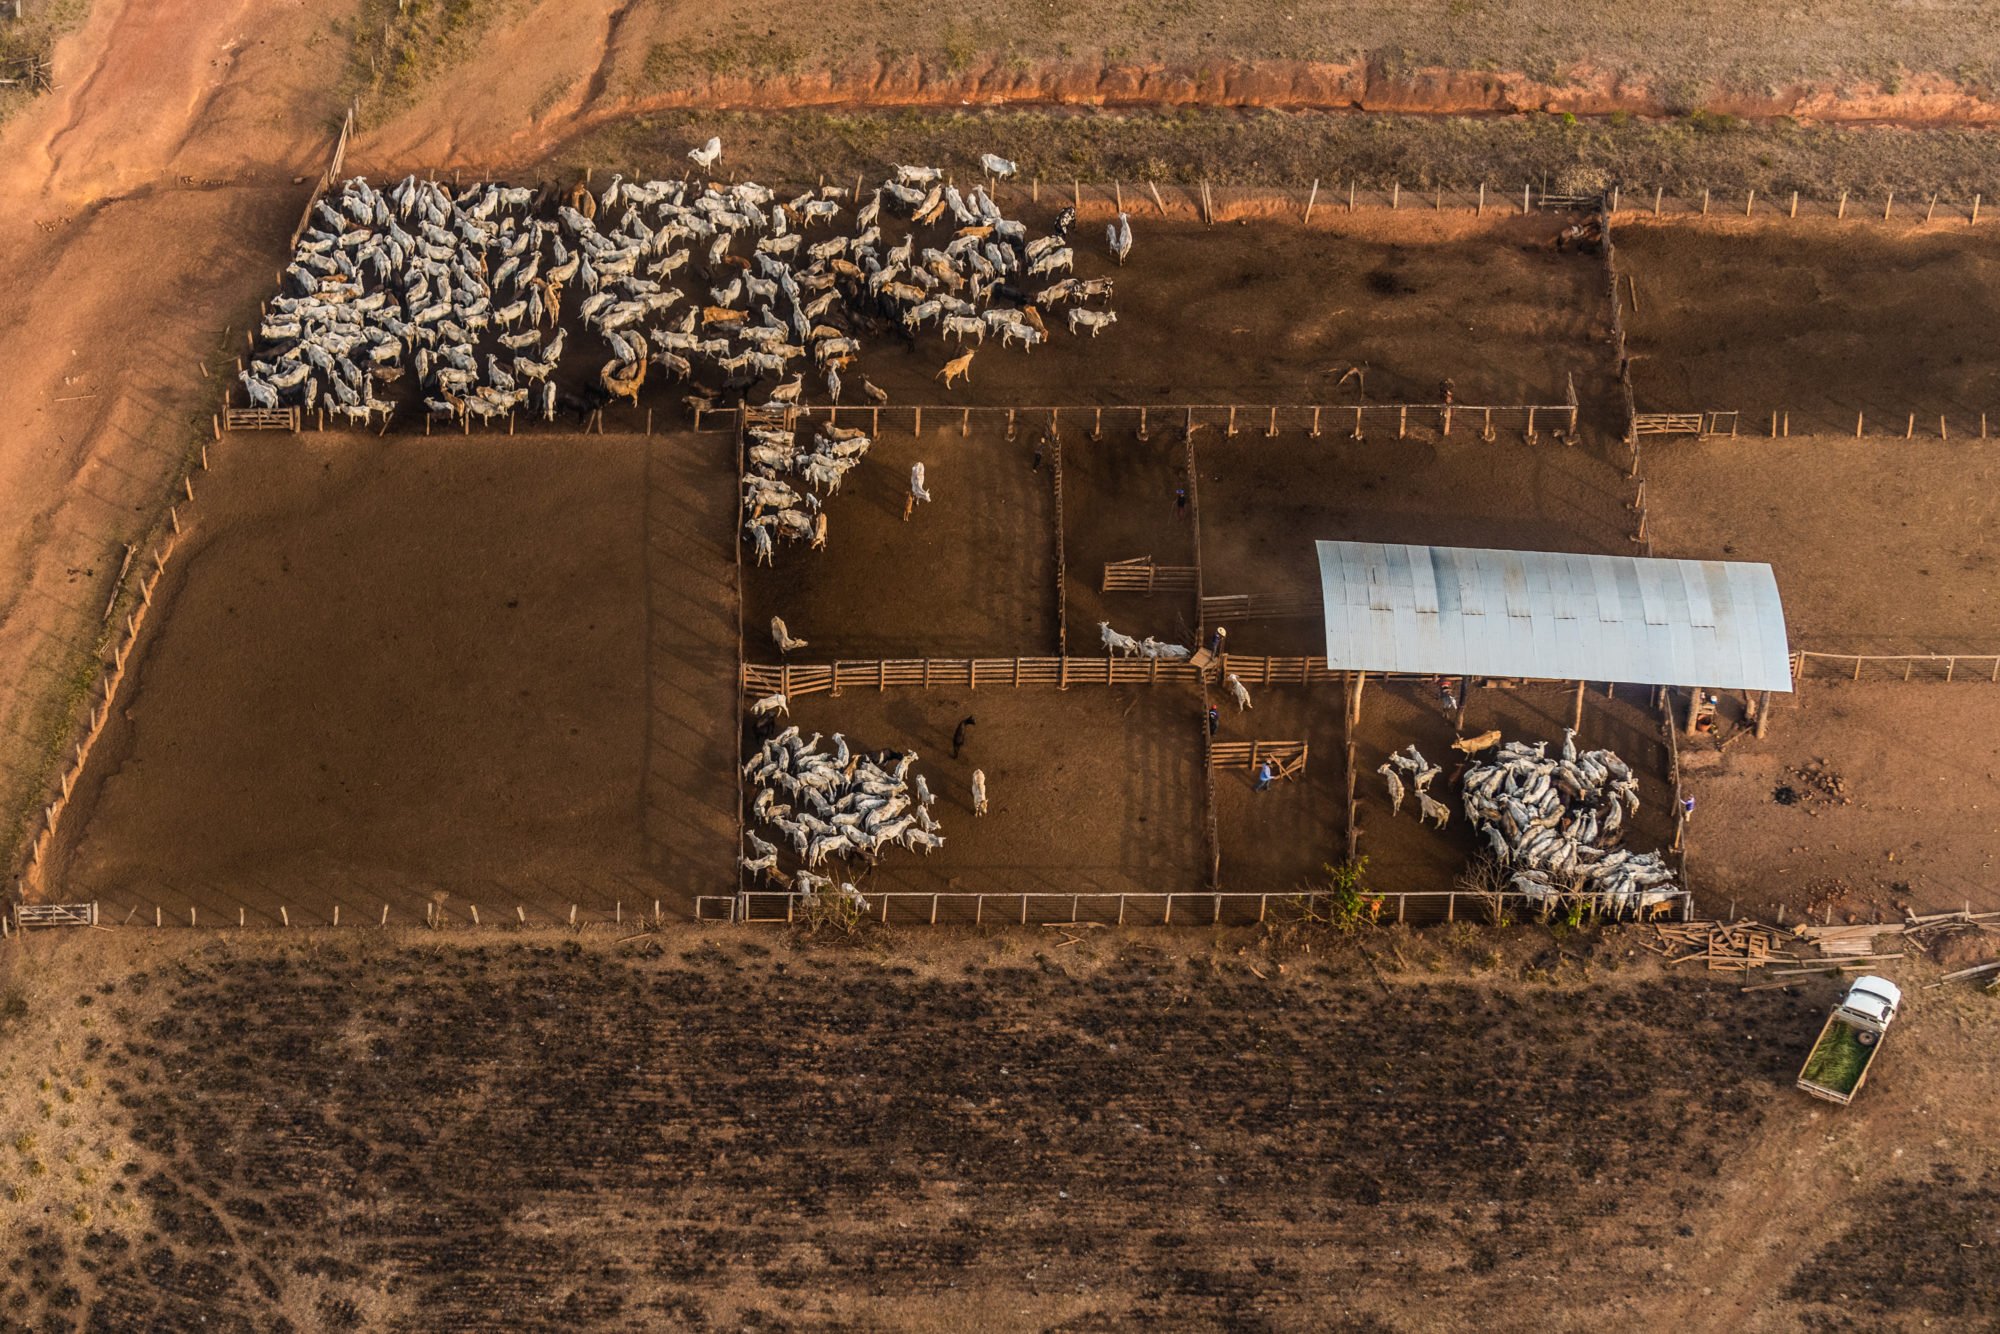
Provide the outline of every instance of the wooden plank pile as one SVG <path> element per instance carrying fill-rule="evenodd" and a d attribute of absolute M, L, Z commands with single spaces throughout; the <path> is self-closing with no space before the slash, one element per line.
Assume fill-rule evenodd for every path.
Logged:
<path fill-rule="evenodd" d="M 1778 945 L 1789 934 L 1780 929 L 1753 921 L 1725 922 L 1658 923 L 1653 926 L 1654 941 L 1642 941 L 1646 947 L 1663 956 L 1670 965 L 1695 960 L 1705 961 L 1710 971 L 1746 971 L 1776 963 L 1805 963 L 1799 956 L 1779 951 Z"/>
<path fill-rule="evenodd" d="M 1872 956 L 1876 950 L 1878 937 L 1901 934 L 1904 928 L 1898 923 L 1864 923 L 1850 925 L 1800 926 L 1794 929 L 1794 936 L 1817 947 L 1824 958 L 1855 958 Z"/>

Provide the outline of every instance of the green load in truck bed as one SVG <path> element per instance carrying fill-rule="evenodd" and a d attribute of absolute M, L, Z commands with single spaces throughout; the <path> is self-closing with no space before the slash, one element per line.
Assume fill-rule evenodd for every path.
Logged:
<path fill-rule="evenodd" d="M 1859 1084 L 1879 1043 L 1879 1035 L 1869 1033 L 1864 1035 L 1871 1040 L 1864 1043 L 1862 1030 L 1835 1017 L 1828 1024 L 1811 1053 L 1801 1074 L 1801 1080 L 1844 1094 L 1851 1094 Z"/>

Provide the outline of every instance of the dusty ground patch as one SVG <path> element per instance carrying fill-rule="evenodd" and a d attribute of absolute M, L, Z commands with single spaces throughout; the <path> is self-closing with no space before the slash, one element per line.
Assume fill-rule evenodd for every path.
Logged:
<path fill-rule="evenodd" d="M 1993 535 L 2000 516 L 2000 449 L 1979 440 L 1858 440 L 1836 436 L 1771 440 L 1752 435 L 1733 438 L 1667 439 L 1647 444 L 1644 462 L 1652 538 L 1658 555 L 1767 562 L 1775 568 L 1794 648 L 1866 654 L 2000 652 L 2000 545 Z"/>
<path fill-rule="evenodd" d="M 1622 225 L 1617 234 L 1619 267 L 1636 280 L 1640 308 L 1627 316 L 1636 397 L 1641 411 L 1741 410 L 1740 435 L 1768 435 L 1772 411 L 1789 415 L 1792 434 L 1853 434 L 1857 414 L 1866 414 L 1875 432 L 1902 435 L 1914 413 L 1918 431 L 1935 436 L 1940 414 L 1955 418 L 1955 435 L 1975 435 L 2000 386 L 2000 364 L 1983 333 L 1983 312 L 2000 293 L 2000 245 L 1985 228 L 1889 229 L 1857 222 L 1803 221 L 1773 229 L 1717 221 L 1714 225 Z"/>
<path fill-rule="evenodd" d="M 1718 750 L 1712 739 L 1687 744 L 1684 768 L 1698 804 L 1690 845 L 1696 876 L 1711 898 L 1740 898 L 1746 912 L 1771 913 L 1780 901 L 1796 914 L 1833 904 L 1839 914 L 1900 916 L 1904 905 L 1921 913 L 1971 904 L 1977 911 L 2000 907 L 1993 874 L 2000 841 L 2000 693 L 1986 683 L 1945 685 L 1853 684 L 1807 681 L 1797 696 L 1779 701 L 1770 733 L 1762 743 L 1746 735 Z"/>
<path fill-rule="evenodd" d="M 489 912 L 673 898 L 725 869 L 733 800 L 727 778 L 734 629 L 726 551 L 729 494 L 682 439 L 396 439 L 316 434 L 298 438 L 239 437 L 211 483 L 199 545 L 178 563 L 126 718 L 94 760 L 104 778 L 65 876 L 70 893 L 234 921 L 238 908 L 271 919 L 283 903 L 325 921 L 335 903 L 373 919 L 386 902 L 400 916 L 440 898 L 455 914 L 483 901 Z M 688 843 L 721 833 L 706 860 Z M 699 670 L 676 657 L 708 644 Z"/>

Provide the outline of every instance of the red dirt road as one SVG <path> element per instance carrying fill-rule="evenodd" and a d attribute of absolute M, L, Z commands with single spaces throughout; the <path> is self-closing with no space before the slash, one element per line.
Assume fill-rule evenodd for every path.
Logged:
<path fill-rule="evenodd" d="M 0 855 L 8 851 L 73 697 L 68 682 L 87 677 L 99 620 L 126 542 L 136 542 L 164 511 L 171 479 L 211 408 L 215 381 L 203 381 L 195 363 L 223 364 L 215 343 L 224 326 L 242 327 L 279 262 L 284 237 L 305 193 L 293 178 L 318 169 L 328 148 L 329 86 L 342 75 L 345 46 L 333 34 L 353 0 L 278 11 L 243 0 L 198 5 L 179 0 L 102 0 L 56 52 L 57 89 L 13 117 L 0 132 L 0 271 L 19 278 L 0 287 L 0 482 L 0 580 Z"/>

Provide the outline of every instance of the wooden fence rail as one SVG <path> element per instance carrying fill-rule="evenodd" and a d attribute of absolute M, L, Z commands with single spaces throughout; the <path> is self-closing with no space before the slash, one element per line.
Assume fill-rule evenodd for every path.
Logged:
<path fill-rule="evenodd" d="M 1632 417 L 1632 431 L 1635 436 L 1681 434 L 1689 434 L 1701 437 L 1726 434 L 1733 436 L 1737 434 L 1739 410 L 1704 410 L 1689 412 L 1633 412 Z"/>
<path fill-rule="evenodd" d="M 1398 439 L 1420 432 L 1472 434 L 1490 442 L 1504 429 L 1534 441 L 1543 431 L 1575 431 L 1579 409 L 1576 403 L 1488 405 L 1434 403 L 1314 404 L 1245 403 L 1229 404 L 1156 404 L 987 406 L 915 405 L 869 406 L 810 405 L 796 408 L 796 416 L 864 428 L 872 435 L 899 429 L 921 437 L 927 430 L 958 428 L 961 434 L 999 424 L 1014 428 L 1035 423 L 1053 431 L 1066 424 L 1095 442 L 1110 428 L 1131 429 L 1142 441 L 1159 429 L 1211 429 L 1226 438 L 1242 435 L 1263 438 L 1302 433 L 1316 439 L 1335 431 L 1348 440 L 1388 435 Z M 734 431 L 741 407 L 702 408 L 694 414 L 694 430 Z M 637 430 L 644 412 L 605 410 L 612 430 Z"/>
<path fill-rule="evenodd" d="M 225 407 L 222 415 L 221 428 L 228 431 L 249 430 L 277 430 L 298 433 L 301 427 L 301 408 L 294 406 L 275 409 Z"/>
<path fill-rule="evenodd" d="M 344 155 L 355 126 L 355 106 L 351 104 L 345 113 L 331 153 L 328 165 L 318 178 L 289 241 L 288 254 L 296 253 L 299 241 L 312 224 L 313 211 L 328 190 L 338 182 L 344 165 Z"/>
<path fill-rule="evenodd" d="M 1203 595 L 1201 602 L 1201 621 L 1205 625 L 1231 621 L 1317 617 L 1324 612 L 1323 598 L 1318 594 L 1291 596 L 1258 594 L 1214 595 Z"/>
<path fill-rule="evenodd" d="M 1303 772 L 1309 753 L 1309 744 L 1305 741 L 1253 740 L 1249 741 L 1216 741 L 1210 748 L 1210 765 L 1219 768 L 1253 768 L 1268 760 L 1280 771 L 1280 776 L 1290 777 Z"/>
<path fill-rule="evenodd" d="M 1052 491 L 1056 610 L 1056 650 L 1059 657 L 1067 658 L 1067 562 L 1065 522 L 1064 473 L 1064 448 L 1062 434 L 1051 430 L 1049 440 Z"/>
<path fill-rule="evenodd" d="M 98 924 L 98 903 L 92 901 L 78 904 L 19 904 L 12 909 L 15 928 L 70 926 L 94 926 Z"/>
<path fill-rule="evenodd" d="M 1193 593 L 1196 587 L 1196 566 L 1157 565 L 1150 555 L 1122 561 L 1107 562 L 1104 567 L 1102 592 L 1119 591 L 1145 593 Z"/>
<path fill-rule="evenodd" d="M 1239 925 L 1265 921 L 1274 915 L 1295 919 L 1316 914 L 1333 893 L 1323 890 L 1276 892 L 1212 890 L 1155 892 L 891 891 L 865 895 L 869 916 L 879 922 L 905 925 L 1080 924 L 1187 926 Z M 1370 923 L 1383 926 L 1495 920 L 1496 911 L 1514 916 L 1546 906 L 1517 893 L 1490 894 L 1440 890 L 1368 894 Z M 697 920 L 771 924 L 795 922 L 806 894 L 787 891 L 745 891 L 732 901 L 710 895 L 697 905 Z M 1604 918 L 1677 916 L 1685 921 L 1692 917 L 1692 897 L 1684 893 L 1644 910 L 1614 909 L 1596 899 L 1596 909 Z M 914 911 L 898 911 L 898 904 L 914 905 Z"/>
<path fill-rule="evenodd" d="M 1167 682 L 1198 683 L 1200 673 L 1186 661 L 1087 657 L 1019 657 L 1011 658 L 879 660 L 847 661 L 825 664 L 744 665 L 742 687 L 751 698 L 780 692 L 790 697 L 857 688 L 879 689 L 949 687 L 978 688 L 1090 685 L 1152 684 Z"/>
<path fill-rule="evenodd" d="M 1795 682 L 1811 679 L 1859 681 L 1925 682 L 1952 682 L 1959 681 L 2000 682 L 2000 654 L 1918 655 L 1865 655 L 1794 651 L 1792 673 Z"/>

